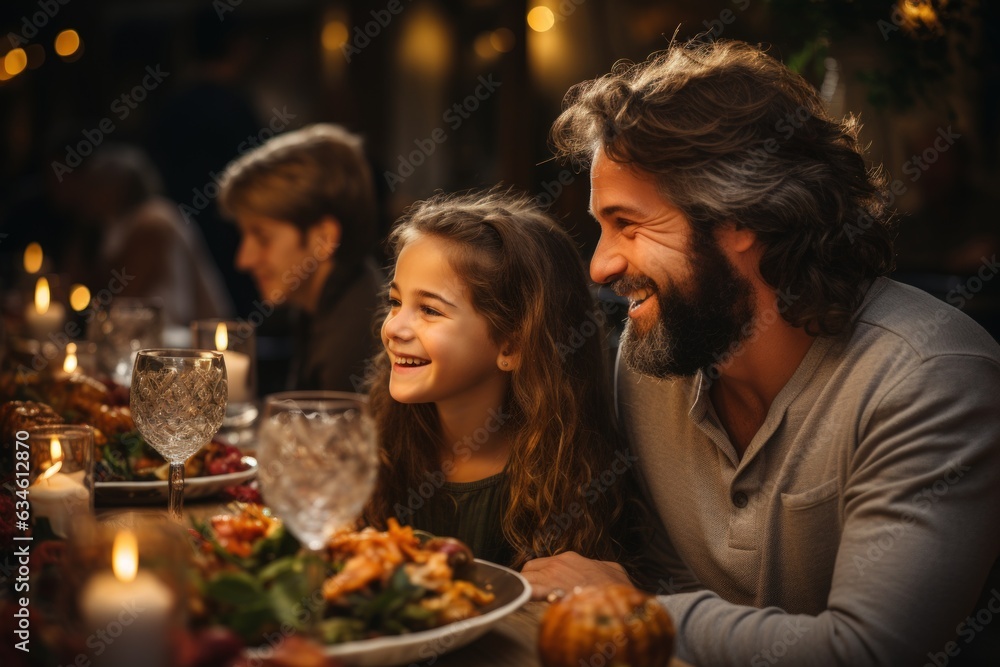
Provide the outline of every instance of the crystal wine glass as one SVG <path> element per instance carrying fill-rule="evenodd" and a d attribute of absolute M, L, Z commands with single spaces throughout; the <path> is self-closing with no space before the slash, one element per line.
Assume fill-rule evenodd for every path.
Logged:
<path fill-rule="evenodd" d="M 266 397 L 259 433 L 258 449 L 259 477 L 264 500 L 310 552 L 312 564 L 309 580 L 310 591 L 322 583 L 322 570 L 315 564 L 322 560 L 322 550 L 335 531 L 356 519 L 373 492 L 378 470 L 378 459 L 374 425 L 368 411 L 367 398 L 361 395 L 341 392 L 312 391 L 274 394 Z M 319 614 L 311 614 L 311 629 L 316 632 Z"/>
<path fill-rule="evenodd" d="M 168 511 L 171 517 L 178 521 L 182 519 L 185 462 L 211 440 L 222 424 L 227 404 L 227 376 L 222 353 L 207 350 L 167 349 L 145 349 L 138 352 L 133 371 L 130 393 L 130 408 L 137 428 L 147 442 L 169 462 Z"/>

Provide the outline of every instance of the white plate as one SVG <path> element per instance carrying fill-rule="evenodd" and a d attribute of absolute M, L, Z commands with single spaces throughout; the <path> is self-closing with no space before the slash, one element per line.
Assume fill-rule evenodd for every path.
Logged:
<path fill-rule="evenodd" d="M 520 608 L 531 596 L 531 585 L 517 572 L 497 564 L 475 559 L 475 569 L 470 580 L 478 586 L 495 594 L 495 601 L 484 607 L 481 615 L 428 630 L 405 635 L 383 637 L 333 645 L 325 649 L 326 655 L 336 657 L 346 664 L 355 667 L 395 665 L 430 660 L 467 644 L 478 638 L 504 617 Z"/>
<path fill-rule="evenodd" d="M 95 482 L 95 492 L 98 500 L 107 501 L 135 503 L 159 501 L 166 501 L 168 493 L 168 482 L 164 480 L 150 481 L 120 482 Z M 184 498 L 188 500 L 206 497 L 216 494 L 224 489 L 253 479 L 257 472 L 257 460 L 250 456 L 244 456 L 240 459 L 249 468 L 243 471 L 217 475 L 186 478 L 184 488 Z"/>

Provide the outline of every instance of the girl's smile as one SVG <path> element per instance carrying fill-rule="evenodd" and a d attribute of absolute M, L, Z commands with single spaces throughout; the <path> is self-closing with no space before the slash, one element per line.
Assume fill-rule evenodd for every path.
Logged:
<path fill-rule="evenodd" d="M 398 257 L 389 293 L 390 311 L 383 323 L 382 340 L 392 363 L 389 387 L 392 398 L 403 403 L 437 403 L 439 407 L 450 402 L 468 405 L 470 401 L 485 401 L 494 408 L 501 404 L 507 380 L 502 364 L 505 359 L 498 344 L 491 339 L 487 321 L 472 305 L 469 289 L 452 268 L 451 258 L 454 248 L 447 240 L 434 236 L 417 236 L 405 245 Z"/>

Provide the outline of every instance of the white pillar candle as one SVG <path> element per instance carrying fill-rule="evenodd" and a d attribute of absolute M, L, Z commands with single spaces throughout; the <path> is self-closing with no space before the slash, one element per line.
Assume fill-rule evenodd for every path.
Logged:
<path fill-rule="evenodd" d="M 229 350 L 222 350 L 227 373 L 228 395 L 229 404 L 245 403 L 251 401 L 249 380 L 250 366 L 250 357 L 246 354 Z"/>
<path fill-rule="evenodd" d="M 74 516 L 89 513 L 90 507 L 90 494 L 84 484 L 84 470 L 71 473 L 57 473 L 39 480 L 28 489 L 32 512 L 35 519 L 47 517 L 54 533 L 63 538 L 67 538 L 69 528 Z"/>
<path fill-rule="evenodd" d="M 137 569 L 138 557 L 134 534 L 126 531 L 116 537 L 114 549 L 114 572 L 99 572 L 87 582 L 80 596 L 80 609 L 89 633 L 87 645 L 92 651 L 94 665 L 98 667 L 133 667 L 140 664 L 146 667 L 166 667 L 169 663 L 170 617 L 174 602 L 174 596 L 169 587 L 150 572 Z"/>
<path fill-rule="evenodd" d="M 26 326 L 30 335 L 37 339 L 44 338 L 60 329 L 65 318 L 65 309 L 61 304 L 51 302 L 51 293 L 47 278 L 41 276 L 36 283 L 34 302 L 28 306 L 25 313 Z"/>
<path fill-rule="evenodd" d="M 60 303 L 50 303 L 43 313 L 33 304 L 28 306 L 25 313 L 25 323 L 30 336 L 39 340 L 44 339 L 50 334 L 59 331 L 63 326 L 65 318 L 65 309 Z"/>

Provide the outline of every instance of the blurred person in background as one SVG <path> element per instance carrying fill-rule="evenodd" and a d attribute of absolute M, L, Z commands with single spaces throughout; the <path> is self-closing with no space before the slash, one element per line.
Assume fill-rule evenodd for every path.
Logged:
<path fill-rule="evenodd" d="M 226 317 L 232 314 L 232 306 L 219 273 L 207 251 L 204 240 L 198 229 L 184 222 L 175 203 L 161 195 L 161 182 L 156 169 L 141 148 L 122 144 L 109 144 L 98 151 L 84 165 L 81 200 L 82 212 L 89 219 L 98 221 L 101 234 L 99 257 L 108 281 L 119 271 L 122 288 L 117 296 L 156 299 L 162 302 L 165 323 L 185 327 L 194 319 Z"/>
<path fill-rule="evenodd" d="M 357 391 L 365 381 L 366 361 L 377 350 L 371 324 L 384 280 L 370 253 L 376 237 L 376 205 L 372 176 L 363 152 L 361 138 L 334 124 L 316 124 L 274 138 L 231 163 L 221 178 L 219 201 L 224 214 L 234 219 L 242 235 L 235 261 L 236 267 L 251 274 L 264 301 L 261 305 L 264 316 L 286 301 L 293 309 L 293 355 L 287 383 L 288 389 Z"/>

